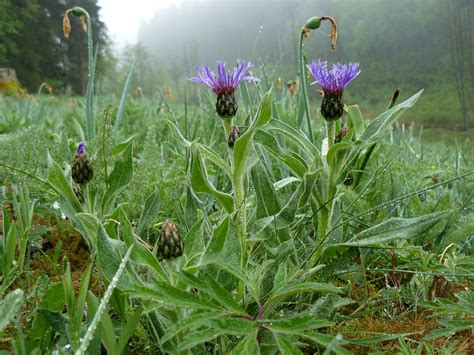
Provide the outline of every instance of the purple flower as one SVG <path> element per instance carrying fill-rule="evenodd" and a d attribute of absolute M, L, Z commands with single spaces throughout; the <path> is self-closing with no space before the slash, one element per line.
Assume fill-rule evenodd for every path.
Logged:
<path fill-rule="evenodd" d="M 86 142 L 83 141 L 82 140 L 78 146 L 76 153 L 76 156 L 79 156 L 85 154 L 85 151 L 87 146 Z"/>
<path fill-rule="evenodd" d="M 234 95 L 234 92 L 243 80 L 251 80 L 255 81 L 259 80 L 248 73 L 253 66 L 250 62 L 239 62 L 232 72 L 225 69 L 225 62 L 221 61 L 217 61 L 217 78 L 208 66 L 201 68 L 196 67 L 197 76 L 189 79 L 194 82 L 208 86 L 217 96 L 216 107 L 216 111 L 219 116 L 224 119 L 230 119 L 234 117 L 238 109 L 238 105 Z"/>
<path fill-rule="evenodd" d="M 234 92 L 243 80 L 259 80 L 248 73 L 253 66 L 253 64 L 249 62 L 238 62 L 237 68 L 234 68 L 232 73 L 226 70 L 224 61 L 217 61 L 217 78 L 207 65 L 202 68 L 196 67 L 197 76 L 189 79 L 193 82 L 206 85 L 217 95 L 226 94 L 230 94 Z"/>
<path fill-rule="evenodd" d="M 339 63 L 333 64 L 331 70 L 328 70 L 327 62 L 319 60 L 313 62 L 307 66 L 315 80 L 312 84 L 316 83 L 320 85 L 324 93 L 324 97 L 321 106 L 321 113 L 326 120 L 331 121 L 339 119 L 343 115 L 344 109 L 344 104 L 342 98 L 343 91 L 347 86 L 360 72 L 358 63 L 350 63 L 346 65 Z"/>
<path fill-rule="evenodd" d="M 331 70 L 328 70 L 328 65 L 326 61 L 317 60 L 319 61 L 314 61 L 309 65 L 307 65 L 308 68 L 315 80 L 312 84 L 316 83 L 320 85 L 325 95 L 330 94 L 335 96 L 338 95 L 342 95 L 345 88 L 360 72 L 359 65 L 358 63 L 350 63 L 346 65 L 339 63 L 333 64 Z"/>

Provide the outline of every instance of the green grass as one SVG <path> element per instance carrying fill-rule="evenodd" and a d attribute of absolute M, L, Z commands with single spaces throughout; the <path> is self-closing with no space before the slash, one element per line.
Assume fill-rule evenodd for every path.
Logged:
<path fill-rule="evenodd" d="M 472 291 L 466 288 L 473 281 L 474 179 L 471 132 L 426 128 L 429 122 L 440 122 L 456 112 L 451 98 L 444 100 L 438 89 L 427 89 L 415 107 L 407 110 L 401 120 L 360 142 L 350 134 L 330 164 L 318 153 L 325 135 L 324 122 L 314 114 L 315 146 L 311 145 L 296 124 L 297 102 L 289 97 L 273 100 L 260 89 L 250 88 L 251 106 L 241 98 L 236 122 L 248 135 L 229 150 L 212 96 L 202 92 L 201 100 L 191 104 L 176 103 L 162 109 L 158 100 L 128 98 L 116 137 L 111 134 L 119 103 L 107 97 L 96 97 L 97 137 L 89 142 L 87 151 L 95 174 L 87 188 L 72 183 L 70 169 L 85 122 L 83 98 L 60 97 L 0 98 L 0 178 L 3 184 L 0 200 L 4 205 L 1 256 L 0 300 L 15 299 L 23 308 L 15 307 L 4 330 L 0 329 L 0 348 L 19 353 L 62 351 L 79 347 L 88 331 L 89 352 L 119 353 L 125 347 L 132 353 L 263 353 L 344 353 L 388 352 L 442 349 L 448 353 L 465 351 L 472 331 Z M 356 86 L 348 90 L 346 104 L 358 103 L 367 118 L 374 118 L 384 111 L 391 95 L 391 88 L 369 90 L 362 95 Z M 17 256 L 5 247 L 20 223 L 18 216 L 35 200 L 31 227 L 21 229 L 28 246 L 23 269 L 18 269 Z M 162 261 L 158 248 L 166 237 L 168 243 L 183 238 L 184 256 Z M 29 198 L 10 210 L 20 186 L 29 190 Z M 166 234 L 161 228 L 167 218 L 176 224 L 176 232 Z M 262 115 L 253 118 L 263 126 L 255 127 L 247 118 L 260 107 Z M 365 118 L 355 132 L 360 139 L 370 121 Z M 84 204 L 77 200 L 72 187 L 82 189 Z M 402 90 L 401 102 L 418 90 Z M 342 184 L 351 173 L 352 184 Z M 310 103 L 315 112 L 318 99 Z M 248 252 L 242 259 L 242 246 Z M 240 164 L 243 174 L 234 168 Z M 411 128 L 412 117 L 418 122 Z"/>

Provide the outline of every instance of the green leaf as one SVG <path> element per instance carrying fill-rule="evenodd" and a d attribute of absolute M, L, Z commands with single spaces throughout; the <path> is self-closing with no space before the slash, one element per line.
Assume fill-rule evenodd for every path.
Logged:
<path fill-rule="evenodd" d="M 352 143 L 343 141 L 332 145 L 328 151 L 326 159 L 329 166 L 332 166 L 335 161 L 340 161 L 342 162 L 340 158 L 339 158 L 342 153 L 348 150 L 352 147 Z"/>
<path fill-rule="evenodd" d="M 206 265 L 218 259 L 222 253 L 229 231 L 229 218 L 227 215 L 221 222 L 214 230 L 211 238 L 207 245 L 206 250 L 201 258 L 199 265 L 202 266 Z"/>
<path fill-rule="evenodd" d="M 298 315 L 300 316 L 288 317 L 283 319 L 271 320 L 265 320 L 261 321 L 269 328 L 274 332 L 289 334 L 292 334 L 296 332 L 301 331 L 312 329 L 315 329 L 333 326 L 336 323 L 323 319 L 316 319 L 316 315 Z"/>
<path fill-rule="evenodd" d="M 368 246 L 386 243 L 393 240 L 406 239 L 418 236 L 424 233 L 436 224 L 441 219 L 451 213 L 450 211 L 443 211 L 429 214 L 413 218 L 391 218 L 388 220 L 357 234 L 346 243 L 334 244 L 340 246 Z"/>
<path fill-rule="evenodd" d="M 200 153 L 198 149 L 194 149 L 192 154 L 191 171 L 191 184 L 193 188 L 196 192 L 206 193 L 212 195 L 220 204 L 226 211 L 227 213 L 231 214 L 233 210 L 234 206 L 234 202 L 232 196 L 228 194 L 218 191 L 209 181 L 207 171 L 205 167 Z"/>
<path fill-rule="evenodd" d="M 237 180 L 243 176 L 252 145 L 253 138 L 256 130 L 267 124 L 271 118 L 271 112 L 272 90 L 269 90 L 263 97 L 255 119 L 247 130 L 235 143 L 233 151 L 234 157 L 234 176 Z"/>
<path fill-rule="evenodd" d="M 350 107 L 349 105 L 348 115 L 348 119 L 347 123 L 349 128 L 353 128 L 355 133 L 354 133 L 356 138 L 359 138 L 362 133 L 364 129 L 364 120 L 362 114 L 358 105 L 351 105 Z"/>
<path fill-rule="evenodd" d="M 257 355 L 260 354 L 260 348 L 257 339 L 258 334 L 258 330 L 248 335 L 241 340 L 231 352 L 230 355 L 250 354 L 255 355 L 253 354 Z"/>
<path fill-rule="evenodd" d="M 303 354 L 299 348 L 294 344 L 294 341 L 284 336 L 273 333 L 273 335 L 282 355 L 288 355 Z"/>
<path fill-rule="evenodd" d="M 146 199 L 144 207 L 139 220 L 136 232 L 139 236 L 143 237 L 149 227 L 155 220 L 159 211 L 160 207 L 160 199 L 159 192 L 155 189 L 153 193 Z"/>
<path fill-rule="evenodd" d="M 127 254 L 127 245 L 122 241 L 116 240 L 109 238 L 103 226 L 101 224 L 98 226 L 97 251 L 97 259 L 100 270 L 107 280 L 111 281 L 115 275 L 122 261 L 122 258 Z M 138 283 L 137 279 L 129 269 L 128 265 L 123 272 L 117 284 L 117 288 L 123 291 L 132 290 Z"/>
<path fill-rule="evenodd" d="M 423 90 L 421 90 L 405 101 L 397 105 L 383 113 L 379 116 L 370 122 L 361 136 L 360 140 L 364 142 L 374 141 L 379 138 L 382 133 L 407 109 L 415 105 L 415 104 L 423 92 Z"/>
<path fill-rule="evenodd" d="M 281 162 L 291 171 L 300 178 L 307 172 L 308 168 L 304 160 L 300 157 L 294 153 L 290 154 L 283 153 L 278 143 L 273 135 L 260 129 L 255 135 L 254 139 L 255 143 L 259 144 L 267 150 L 270 154 Z"/>
<path fill-rule="evenodd" d="M 168 125 L 177 138 L 178 138 L 182 145 L 188 148 L 191 147 L 191 146 L 193 143 L 185 139 L 184 137 L 174 123 L 168 120 L 165 120 L 166 124 L 168 124 Z"/>
<path fill-rule="evenodd" d="M 278 290 L 274 290 L 266 303 L 266 310 L 264 314 L 265 315 L 270 312 L 274 305 L 281 300 L 293 294 L 322 292 L 323 293 L 340 293 L 344 290 L 341 288 L 328 283 L 308 282 L 300 282 L 302 283 L 291 284 L 287 286 L 285 285 Z"/>
<path fill-rule="evenodd" d="M 177 352 L 181 352 L 194 347 L 199 344 L 207 342 L 215 338 L 220 335 L 220 334 L 213 329 L 206 329 L 204 330 L 196 331 L 189 334 L 183 339 L 180 343 L 176 349 Z"/>
<path fill-rule="evenodd" d="M 200 151 L 203 157 L 204 157 L 209 160 L 213 163 L 217 165 L 222 171 L 226 173 L 226 175 L 231 179 L 232 175 L 231 169 L 228 163 L 221 158 L 215 151 L 208 147 L 204 145 L 199 143 L 195 143 L 195 145 Z"/>
<path fill-rule="evenodd" d="M 180 333 L 188 330 L 194 328 L 200 327 L 210 320 L 221 318 L 224 316 L 222 312 L 204 312 L 202 313 L 194 314 L 186 317 L 175 323 L 170 327 L 166 329 L 165 333 L 161 340 L 164 343 L 170 340 Z"/>
<path fill-rule="evenodd" d="M 24 301 L 24 294 L 21 289 L 17 289 L 10 292 L 0 303 L 0 334 L 9 323 L 13 320 L 15 316 L 20 310 Z"/>
<path fill-rule="evenodd" d="M 279 134 L 286 138 L 307 154 L 310 160 L 314 160 L 315 157 L 320 155 L 319 149 L 307 138 L 306 134 L 300 131 L 295 129 L 286 123 L 280 120 L 272 119 L 267 129 Z"/>
<path fill-rule="evenodd" d="M 108 179 L 109 183 L 109 187 L 105 193 L 102 202 L 102 210 L 104 214 L 105 214 L 112 209 L 115 202 L 117 196 L 131 181 L 133 177 L 133 165 L 132 156 L 133 146 L 133 142 L 130 142 L 127 147 L 123 154 L 122 159 L 116 162 L 113 170 Z"/>
<path fill-rule="evenodd" d="M 48 175 L 47 179 L 49 183 L 53 188 L 63 199 L 67 203 L 69 208 L 64 210 L 69 211 L 82 212 L 82 207 L 80 203 L 74 193 L 71 187 L 68 183 L 63 171 L 60 167 L 52 158 L 48 152 Z M 71 218 L 74 216 L 67 216 Z"/>
<path fill-rule="evenodd" d="M 180 307 L 185 307 L 201 309 L 216 310 L 217 307 L 213 304 L 192 293 L 179 289 L 165 282 L 155 281 L 153 285 L 150 284 L 141 286 L 137 286 L 132 290 L 127 292 L 130 296 L 155 300 L 162 304 L 167 304 Z"/>
<path fill-rule="evenodd" d="M 257 165 L 253 167 L 251 172 L 253 185 L 255 190 L 256 200 L 257 198 L 256 218 L 258 219 L 277 214 L 281 209 L 280 203 L 277 196 L 272 184 L 265 170 L 261 164 L 257 164 Z"/>
<path fill-rule="evenodd" d="M 123 353 L 124 350 L 127 345 L 130 338 L 134 335 L 136 327 L 137 327 L 142 315 L 143 309 L 144 308 L 140 307 L 136 309 L 131 317 L 122 328 L 118 343 L 117 342 L 116 353 L 119 354 Z"/>
<path fill-rule="evenodd" d="M 184 283 L 196 288 L 200 289 L 208 294 L 223 306 L 227 309 L 232 312 L 243 314 L 247 314 L 244 308 L 239 305 L 235 300 L 232 295 L 213 278 L 206 273 L 202 273 L 197 277 L 183 271 L 178 275 Z"/>

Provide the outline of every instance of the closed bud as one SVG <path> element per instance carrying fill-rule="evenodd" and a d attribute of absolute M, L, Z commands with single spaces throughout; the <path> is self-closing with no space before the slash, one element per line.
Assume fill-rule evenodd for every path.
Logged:
<path fill-rule="evenodd" d="M 92 180 L 93 174 L 93 170 L 85 150 L 86 148 L 86 142 L 81 142 L 78 147 L 77 150 L 72 167 L 72 179 L 78 184 L 82 184 L 82 185 L 86 184 Z"/>
<path fill-rule="evenodd" d="M 343 127 L 339 132 L 335 138 L 335 139 L 334 143 L 338 143 L 342 141 L 347 134 L 349 130 L 349 128 L 347 127 Z"/>
<path fill-rule="evenodd" d="M 322 19 L 318 17 L 312 17 L 306 22 L 305 27 L 311 30 L 315 30 L 319 28 L 321 24 L 321 21 Z"/>
<path fill-rule="evenodd" d="M 83 193 L 80 188 L 79 188 L 75 186 L 73 187 L 73 191 L 75 195 L 79 201 L 80 203 L 84 203 L 85 201 Z"/>
<path fill-rule="evenodd" d="M 238 109 L 238 105 L 233 91 L 231 92 L 221 93 L 217 95 L 216 108 L 216 112 L 221 118 L 226 119 L 232 118 L 235 116 Z"/>
<path fill-rule="evenodd" d="M 342 99 L 342 95 L 338 94 L 334 95 L 330 93 L 325 93 L 321 106 L 321 113 L 324 118 L 329 121 L 333 121 L 338 119 L 343 116 L 343 112 L 344 105 Z"/>
<path fill-rule="evenodd" d="M 180 236 L 176 226 L 171 220 L 166 220 L 163 224 L 160 231 L 159 235 L 159 239 L 157 245 L 157 254 L 158 260 L 168 259 L 173 258 L 179 257 L 183 255 L 184 247 L 183 239 Z"/>
<path fill-rule="evenodd" d="M 237 140 L 241 135 L 240 129 L 235 125 L 234 124 L 231 128 L 228 140 L 228 144 L 229 148 L 233 148 L 235 143 Z"/>
<path fill-rule="evenodd" d="M 87 12 L 83 8 L 79 7 L 75 6 L 77 7 L 72 8 L 71 12 L 76 16 L 79 17 L 83 16 L 87 16 Z"/>
<path fill-rule="evenodd" d="M 353 181 L 354 181 L 354 177 L 352 171 L 350 171 L 346 176 L 345 180 L 344 180 L 343 184 L 347 186 L 352 185 Z"/>

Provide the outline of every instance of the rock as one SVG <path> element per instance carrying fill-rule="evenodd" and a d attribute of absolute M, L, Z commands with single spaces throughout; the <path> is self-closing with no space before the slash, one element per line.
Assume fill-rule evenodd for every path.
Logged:
<path fill-rule="evenodd" d="M 21 87 L 21 85 L 16 75 L 16 73 L 14 69 L 8 68 L 0 68 L 0 91 L 5 94 L 17 94 L 22 92 Z"/>

